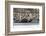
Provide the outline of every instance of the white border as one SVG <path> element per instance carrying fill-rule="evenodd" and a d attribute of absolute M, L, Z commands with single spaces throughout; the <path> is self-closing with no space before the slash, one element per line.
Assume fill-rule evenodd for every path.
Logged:
<path fill-rule="evenodd" d="M 29 31 L 40 30 L 42 30 L 42 6 L 35 6 L 29 5 L 31 6 L 27 5 L 10 5 L 10 32 L 22 31 L 27 31 L 25 30 Z M 33 25 L 23 26 L 25 27 L 21 26 L 15 26 L 13 29 L 13 19 L 12 21 L 13 17 L 13 8 L 30 8 L 37 9 L 35 8 L 39 9 L 39 13 L 40 17 L 39 16 L 40 22 L 39 20 L 39 25 Z"/>

